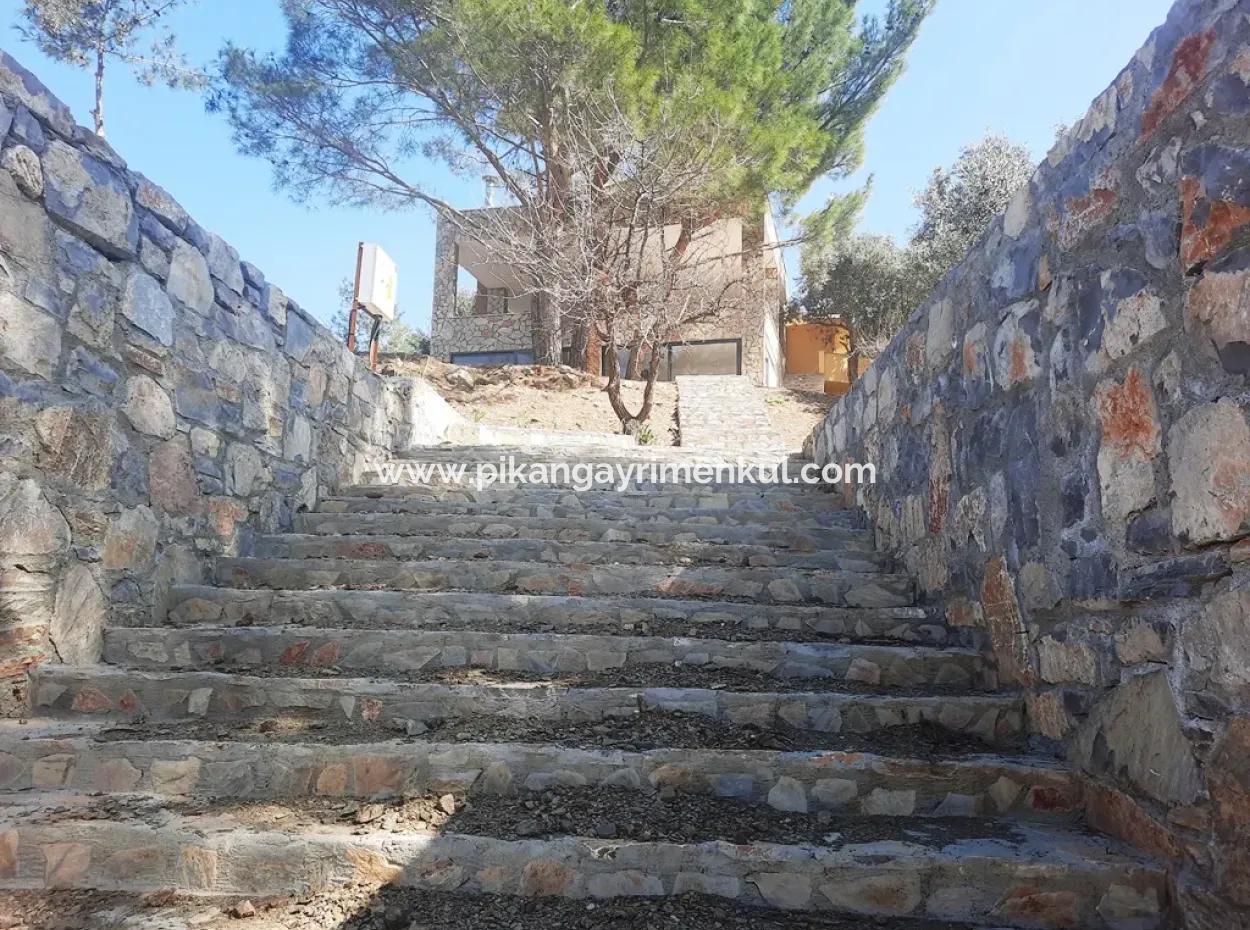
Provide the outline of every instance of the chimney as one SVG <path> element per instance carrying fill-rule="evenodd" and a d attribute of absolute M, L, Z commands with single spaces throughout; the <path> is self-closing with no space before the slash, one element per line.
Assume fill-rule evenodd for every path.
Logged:
<path fill-rule="evenodd" d="M 494 207 L 495 191 L 500 184 L 499 179 L 492 175 L 487 175 L 482 177 L 484 190 L 484 207 Z"/>

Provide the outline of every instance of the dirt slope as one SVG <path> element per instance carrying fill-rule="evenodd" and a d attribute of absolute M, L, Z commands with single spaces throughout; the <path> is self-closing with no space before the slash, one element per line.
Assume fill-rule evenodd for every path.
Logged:
<path fill-rule="evenodd" d="M 603 390 L 604 380 L 567 366 L 514 365 L 483 367 L 458 366 L 427 357 L 383 357 L 380 368 L 384 374 L 420 376 L 429 381 L 452 406 L 469 419 L 493 425 L 613 433 L 621 429 Z M 830 398 L 825 395 L 785 388 L 762 389 L 775 427 L 796 451 L 827 409 Z M 649 423 L 656 444 L 675 445 L 677 441 L 676 422 L 676 384 L 661 382 L 655 386 L 654 407 Z M 641 404 L 643 384 L 627 381 L 622 388 L 627 405 L 636 410 Z"/>

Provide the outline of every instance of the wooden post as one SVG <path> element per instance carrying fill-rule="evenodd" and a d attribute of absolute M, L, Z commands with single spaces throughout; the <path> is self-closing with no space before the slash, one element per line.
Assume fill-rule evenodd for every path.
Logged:
<path fill-rule="evenodd" d="M 363 253 L 363 242 L 359 242 L 352 297 L 349 313 L 348 328 L 346 339 L 346 345 L 353 355 L 356 351 L 357 343 L 356 337 L 358 321 L 360 281 L 362 269 Z"/>

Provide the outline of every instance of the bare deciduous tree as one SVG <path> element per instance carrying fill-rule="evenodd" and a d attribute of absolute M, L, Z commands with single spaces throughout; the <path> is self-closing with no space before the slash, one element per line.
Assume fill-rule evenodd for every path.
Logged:
<path fill-rule="evenodd" d="M 605 388 L 610 404 L 628 433 L 649 417 L 664 348 L 694 324 L 761 306 L 769 250 L 778 244 L 727 245 L 726 226 L 730 218 L 759 213 L 765 204 L 741 204 L 715 198 L 716 181 L 724 172 L 740 166 L 726 163 L 735 157 L 714 123 L 672 118 L 663 110 L 646 120 L 629 117 L 611 105 L 582 109 L 563 156 L 572 171 L 558 210 L 545 198 L 523 197 L 514 205 L 457 214 L 452 220 L 461 238 L 476 240 L 492 262 L 508 267 L 521 290 L 515 296 L 531 296 L 552 309 L 596 351 L 606 345 L 611 357 L 619 346 L 633 349 L 646 382 L 641 407 L 631 411 L 622 398 L 620 366 L 609 361 Z"/>
<path fill-rule="evenodd" d="M 115 59 L 133 67 L 137 79 L 146 84 L 163 83 L 172 87 L 200 87 L 206 82 L 203 73 L 191 67 L 177 51 L 175 38 L 166 21 L 168 14 L 192 0 L 25 0 L 19 32 L 53 59 L 83 68 L 93 68 L 95 84 L 93 118 L 96 135 L 105 135 L 104 98 L 106 66 L 109 59 Z M 156 34 L 144 39 L 154 29 Z"/>

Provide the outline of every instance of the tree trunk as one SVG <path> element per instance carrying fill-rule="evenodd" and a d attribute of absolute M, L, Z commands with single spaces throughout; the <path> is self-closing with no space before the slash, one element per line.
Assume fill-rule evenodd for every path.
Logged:
<path fill-rule="evenodd" d="M 645 375 L 647 382 L 647 401 L 644 406 L 646 413 L 640 415 L 639 420 L 645 420 L 650 410 L 649 398 L 658 374 L 658 364 L 665 344 L 665 340 L 656 340 L 649 343 L 643 338 L 631 350 L 628 364 L 627 377 L 631 380 L 641 380 Z M 693 237 L 694 227 L 694 219 L 688 215 L 684 215 L 681 220 L 679 235 L 673 249 L 672 262 L 679 265 L 684 259 Z M 676 273 L 669 275 L 666 298 L 671 298 L 673 288 L 676 282 Z M 649 359 L 649 367 L 644 372 L 643 365 L 644 355 Z"/>
<path fill-rule="evenodd" d="M 641 341 L 630 347 L 626 376 L 630 380 L 641 380 L 643 372 L 643 355 L 646 350 L 646 343 Z"/>
<path fill-rule="evenodd" d="M 92 112 L 94 123 L 95 133 L 103 139 L 105 135 L 104 110 L 103 96 L 104 88 L 105 64 L 105 54 L 103 48 L 97 48 L 96 53 L 95 84 L 95 106 Z"/>
<path fill-rule="evenodd" d="M 579 322 L 574 326 L 571 341 L 571 364 L 596 378 L 602 374 L 603 364 L 603 344 L 593 314 L 591 319 Z"/>
<path fill-rule="evenodd" d="M 636 433 L 639 426 L 647 420 L 652 412 L 654 388 L 658 379 L 659 359 L 664 344 L 664 340 L 657 340 L 650 346 L 649 361 L 642 405 L 637 414 L 632 413 L 626 406 L 621 396 L 621 379 L 619 365 L 609 365 L 608 380 L 605 389 L 611 406 L 621 423 L 623 432 L 632 435 Z M 614 344 L 614 330 L 608 329 L 608 345 Z"/>
<path fill-rule="evenodd" d="M 570 351 L 570 365 L 583 370 L 587 370 L 589 361 L 588 350 L 588 327 L 586 323 L 581 322 L 574 325 L 571 338 Z"/>
<path fill-rule="evenodd" d="M 597 377 L 603 374 L 603 344 L 599 334 L 597 324 L 592 320 L 577 325 L 573 340 L 573 353 L 574 363 L 588 374 Z"/>
<path fill-rule="evenodd" d="M 561 323 L 561 313 L 547 295 L 541 295 L 536 305 L 532 331 L 532 347 L 535 364 L 558 365 L 561 361 L 562 340 Z"/>
<path fill-rule="evenodd" d="M 628 432 L 630 423 L 634 419 L 624 404 L 621 394 L 621 373 L 619 364 L 610 364 L 608 367 L 607 382 L 604 389 L 608 396 L 609 403 L 622 425 L 622 432 Z M 607 342 L 610 346 L 616 344 L 615 329 L 609 324 L 607 335 Z"/>
<path fill-rule="evenodd" d="M 659 372 L 659 359 L 663 346 L 663 341 L 657 340 L 653 345 L 650 352 L 650 357 L 642 406 L 636 418 L 638 424 L 647 421 L 651 415 L 653 404 L 653 395 Z"/>
<path fill-rule="evenodd" d="M 588 327 L 588 334 L 586 352 L 586 372 L 598 378 L 603 374 L 604 347 L 596 324 L 592 321 Z"/>

